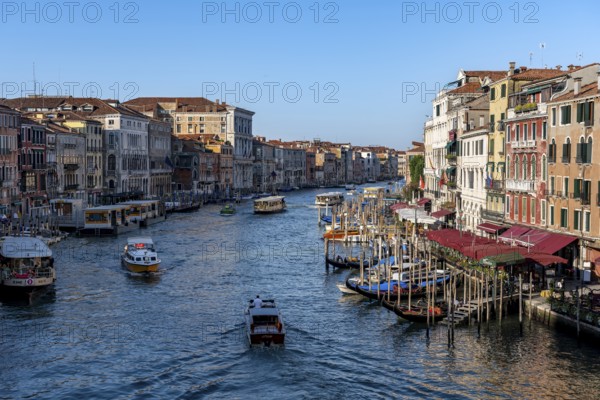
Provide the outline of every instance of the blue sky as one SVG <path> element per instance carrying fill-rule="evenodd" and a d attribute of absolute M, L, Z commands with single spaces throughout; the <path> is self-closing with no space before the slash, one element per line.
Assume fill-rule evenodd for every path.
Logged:
<path fill-rule="evenodd" d="M 596 27 L 600 4 L 594 1 L 558 2 L 475 1 L 471 2 L 371 1 L 199 1 L 104 1 L 74 1 L 70 7 L 62 2 L 1 2 L 0 31 L 3 53 L 0 65 L 0 97 L 15 97 L 22 93 L 33 92 L 33 62 L 39 87 L 49 94 L 71 90 L 77 96 L 98 94 L 105 98 L 118 97 L 122 100 L 138 96 L 203 96 L 222 100 L 255 111 L 254 133 L 272 138 L 347 141 L 361 145 L 375 144 L 404 149 L 414 140 L 421 140 L 423 123 L 431 111 L 432 91 L 455 79 L 458 69 L 506 70 L 510 60 L 531 67 L 579 65 L 600 61 Z"/>

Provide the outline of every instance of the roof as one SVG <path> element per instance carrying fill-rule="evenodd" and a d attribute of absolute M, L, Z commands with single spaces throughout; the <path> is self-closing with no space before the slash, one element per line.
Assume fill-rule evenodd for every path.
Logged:
<path fill-rule="evenodd" d="M 7 100 L 3 100 L 2 103 L 11 107 L 22 111 L 30 109 L 50 110 L 61 111 L 60 108 L 66 105 L 71 105 L 77 108 L 87 105 L 91 105 L 93 109 L 88 111 L 82 110 L 66 110 L 81 116 L 90 117 L 95 117 L 110 114 L 120 114 L 147 119 L 146 116 L 127 107 L 115 100 L 103 100 L 95 98 L 54 97 L 28 97 L 24 98 L 18 98 Z"/>
<path fill-rule="evenodd" d="M 486 223 L 479 224 L 476 229 L 479 229 L 485 232 L 490 233 L 496 233 L 500 230 L 504 229 L 504 227 L 499 225 L 494 224 L 485 222 Z"/>
<path fill-rule="evenodd" d="M 479 70 L 476 70 L 472 71 L 464 71 L 465 75 L 468 77 L 478 77 L 481 79 L 483 79 L 487 77 L 494 81 L 501 79 L 506 76 L 506 72 L 504 71 Z"/>
<path fill-rule="evenodd" d="M 467 83 L 455 89 L 449 91 L 448 94 L 464 94 L 483 93 L 483 89 L 481 88 L 481 84 L 478 82 L 467 82 Z"/>
<path fill-rule="evenodd" d="M 127 243 L 130 244 L 140 243 L 147 244 L 153 244 L 153 240 L 149 237 L 132 237 L 127 239 Z"/>
<path fill-rule="evenodd" d="M 280 201 L 281 201 L 286 197 L 282 196 L 268 196 L 270 197 L 266 197 L 257 199 L 254 200 L 255 203 L 260 202 Z"/>
<path fill-rule="evenodd" d="M 550 103 L 560 102 L 579 98 L 583 98 L 596 95 L 596 96 L 600 96 L 598 88 L 598 82 L 593 82 L 593 83 L 586 85 L 582 87 L 577 95 L 575 95 L 573 90 L 551 101 Z"/>
<path fill-rule="evenodd" d="M 180 112 L 207 112 L 206 107 L 216 107 L 216 112 L 227 111 L 227 103 L 217 103 L 202 97 L 140 97 L 123 103 L 138 110 L 141 108 L 145 111 L 152 110 L 161 103 L 175 103 L 176 107 L 175 111 Z"/>
<path fill-rule="evenodd" d="M 48 257 L 52 257 L 52 252 L 46 244 L 40 239 L 32 237 L 16 237 L 8 236 L 4 238 L 1 247 L 0 254 L 7 258 L 25 258 Z"/>
<path fill-rule="evenodd" d="M 431 217 L 438 218 L 438 219 L 455 213 L 455 211 L 452 211 L 443 209 L 432 213 L 431 212 Z"/>
<path fill-rule="evenodd" d="M 501 254 L 494 256 L 487 256 L 481 259 L 481 262 L 485 265 L 489 265 L 493 267 L 497 267 L 502 266 L 519 264 L 525 261 L 525 259 L 519 252 L 513 251 L 515 252 Z"/>
<path fill-rule="evenodd" d="M 545 79 L 549 79 L 557 77 L 565 74 L 571 71 L 565 71 L 557 69 L 528 69 L 524 71 L 509 77 L 515 80 L 520 80 L 533 81 Z"/>

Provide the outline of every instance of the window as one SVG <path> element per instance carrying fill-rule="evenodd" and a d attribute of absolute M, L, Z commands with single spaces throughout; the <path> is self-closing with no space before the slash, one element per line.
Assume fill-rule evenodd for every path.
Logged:
<path fill-rule="evenodd" d="M 581 186 L 582 180 L 580 179 L 574 179 L 574 185 L 573 198 L 578 199 L 580 199 L 581 193 Z"/>
<path fill-rule="evenodd" d="M 593 125 L 594 103 L 592 102 L 581 103 L 577 104 L 577 115 L 576 120 L 579 124 L 583 122 L 587 127 Z"/>
<path fill-rule="evenodd" d="M 187 133 L 189 134 L 193 134 L 194 132 L 193 128 L 193 124 L 188 124 L 187 127 Z"/>
<path fill-rule="evenodd" d="M 582 187 L 581 194 L 582 204 L 586 205 L 590 205 L 591 185 L 591 181 L 587 180 L 582 182 Z"/>
<path fill-rule="evenodd" d="M 560 223 L 560 227 L 563 228 L 567 228 L 568 226 L 568 209 L 566 208 L 561 208 Z"/>
<path fill-rule="evenodd" d="M 555 187 L 555 178 L 556 177 L 552 176 L 550 178 L 550 194 L 553 195 L 554 195 Z"/>
<path fill-rule="evenodd" d="M 547 179 L 547 165 L 546 154 L 542 155 L 541 165 L 542 175 L 542 181 L 546 181 Z"/>
<path fill-rule="evenodd" d="M 574 210 L 573 215 L 573 229 L 576 230 L 580 230 L 581 212 L 581 210 Z"/>
<path fill-rule="evenodd" d="M 545 120 L 542 124 L 542 139 L 545 140 L 547 139 L 547 123 Z"/>
<path fill-rule="evenodd" d="M 531 134 L 532 140 L 536 140 L 537 132 L 537 123 L 533 122 L 532 125 L 532 130 Z"/>
<path fill-rule="evenodd" d="M 510 156 L 507 156 L 506 158 L 507 174 L 507 178 L 510 178 L 511 176 L 511 171 Z"/>
<path fill-rule="evenodd" d="M 554 163 L 556 160 L 556 143 L 554 138 L 553 138 L 549 146 L 549 161 L 550 163 Z"/>
<path fill-rule="evenodd" d="M 495 115 L 493 114 L 491 115 L 490 116 L 490 129 L 489 127 L 490 132 L 494 132 L 495 130 Z"/>
<path fill-rule="evenodd" d="M 176 127 L 176 133 L 181 133 L 181 124 L 177 124 Z"/>
<path fill-rule="evenodd" d="M 533 197 L 530 201 L 530 223 L 535 224 L 536 216 L 536 199 L 534 198 Z"/>
<path fill-rule="evenodd" d="M 511 134 L 510 136 L 511 129 L 509 124 L 506 128 L 506 141 L 509 142 L 510 142 L 511 138 L 510 140 Z"/>
<path fill-rule="evenodd" d="M 563 177 L 563 196 L 568 197 L 569 189 L 569 178 L 567 177 Z"/>
<path fill-rule="evenodd" d="M 546 220 L 546 200 L 541 200 L 541 220 L 542 224 L 545 224 Z"/>
<path fill-rule="evenodd" d="M 490 139 L 489 144 L 489 155 L 493 155 L 494 153 L 494 139 Z"/>
<path fill-rule="evenodd" d="M 588 210 L 584 211 L 584 217 L 583 230 L 586 232 L 590 232 L 590 223 L 591 219 L 590 216 L 590 211 L 586 211 Z"/>
<path fill-rule="evenodd" d="M 570 162 L 571 154 L 571 141 L 569 137 L 567 137 L 565 142 L 563 145 L 562 162 L 564 163 L 568 163 Z"/>
<path fill-rule="evenodd" d="M 592 136 L 589 136 L 585 147 L 584 156 L 584 163 L 591 163 L 592 161 L 592 147 L 593 143 Z"/>
<path fill-rule="evenodd" d="M 495 100 L 496 94 L 496 90 L 495 88 L 491 88 L 490 93 L 490 100 L 493 101 Z"/>
<path fill-rule="evenodd" d="M 528 130 L 528 124 L 524 124 L 523 127 L 523 140 L 528 140 L 529 133 Z"/>
<path fill-rule="evenodd" d="M 435 115 L 438 116 L 440 116 L 440 105 L 438 105 L 440 104 L 436 105 L 435 111 Z"/>
<path fill-rule="evenodd" d="M 556 107 L 553 107 L 551 110 L 551 124 L 552 126 L 556 126 L 556 122 L 557 118 L 556 113 Z"/>
<path fill-rule="evenodd" d="M 535 155 L 532 155 L 531 158 L 531 168 L 530 166 L 531 174 L 531 180 L 535 180 L 536 178 L 537 172 L 536 159 Z"/>
<path fill-rule="evenodd" d="M 522 203 L 521 218 L 522 222 L 526 222 L 527 216 L 527 197 L 522 197 Z"/>
<path fill-rule="evenodd" d="M 514 215 L 513 219 L 517 220 L 519 215 L 519 204 L 518 197 L 515 196 L 514 207 Z"/>
<path fill-rule="evenodd" d="M 113 119 L 109 119 L 108 121 L 108 125 L 114 125 L 114 120 Z"/>
<path fill-rule="evenodd" d="M 549 225 L 552 226 L 555 224 L 554 213 L 554 205 L 550 205 L 549 210 L 549 216 L 550 220 Z"/>
<path fill-rule="evenodd" d="M 515 140 L 518 141 L 520 140 L 520 125 L 516 125 L 515 130 L 516 128 L 515 136 Z"/>
<path fill-rule="evenodd" d="M 507 97 L 506 96 L 506 88 L 507 88 L 506 84 L 502 84 L 501 87 L 501 98 Z"/>
<path fill-rule="evenodd" d="M 570 104 L 565 106 L 561 106 L 560 109 L 560 124 L 563 125 L 567 125 L 571 123 L 571 108 Z"/>
<path fill-rule="evenodd" d="M 514 176 L 515 179 L 519 179 L 520 175 L 520 161 L 518 156 L 515 156 Z"/>
<path fill-rule="evenodd" d="M 205 124 L 200 124 L 200 133 L 204 133 L 205 131 Z"/>

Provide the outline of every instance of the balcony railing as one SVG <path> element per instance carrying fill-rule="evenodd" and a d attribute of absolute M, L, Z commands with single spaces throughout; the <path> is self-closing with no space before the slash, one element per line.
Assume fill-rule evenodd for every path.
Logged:
<path fill-rule="evenodd" d="M 504 220 L 504 213 L 490 210 L 483 209 L 485 210 L 482 210 L 482 215 L 483 219 L 499 222 L 500 222 Z"/>
<path fill-rule="evenodd" d="M 520 191 L 527 192 L 531 192 L 535 191 L 535 181 L 533 180 L 521 180 L 507 179 L 506 182 L 506 190 Z"/>
<path fill-rule="evenodd" d="M 486 184 L 486 189 L 494 191 L 503 191 L 505 186 L 504 183 L 504 181 L 500 180 L 495 180 L 494 182 L 493 180 L 491 186 L 487 185 Z"/>
<path fill-rule="evenodd" d="M 522 148 L 535 148 L 537 143 L 536 144 L 536 140 L 521 140 L 519 141 L 513 141 L 512 140 L 511 145 L 513 149 Z"/>

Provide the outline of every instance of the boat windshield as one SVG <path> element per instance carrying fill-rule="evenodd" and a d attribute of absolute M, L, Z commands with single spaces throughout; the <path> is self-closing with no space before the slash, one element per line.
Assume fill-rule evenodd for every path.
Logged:
<path fill-rule="evenodd" d="M 278 322 L 278 316 L 274 315 L 256 315 L 254 316 L 253 317 L 253 323 L 256 325 L 270 325 L 277 324 Z"/>

